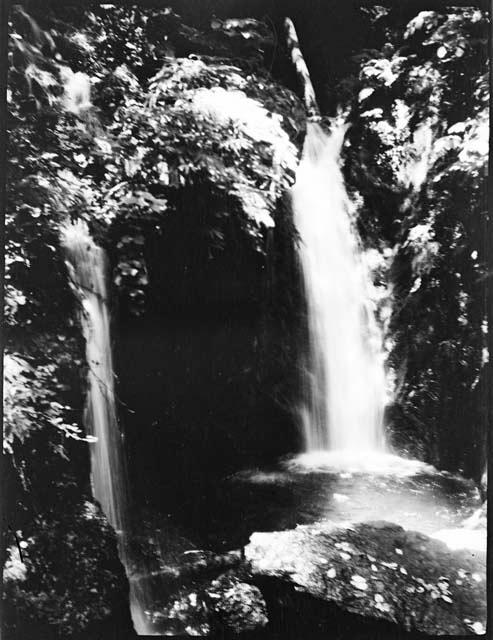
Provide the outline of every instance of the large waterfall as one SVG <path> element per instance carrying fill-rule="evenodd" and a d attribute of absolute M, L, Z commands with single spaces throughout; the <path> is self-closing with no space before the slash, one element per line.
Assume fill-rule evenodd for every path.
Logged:
<path fill-rule="evenodd" d="M 104 250 L 95 244 L 84 222 L 67 223 L 61 230 L 61 241 L 66 254 L 66 261 L 72 286 L 81 304 L 80 320 L 86 344 L 86 355 L 88 367 L 88 385 L 85 420 L 87 430 L 96 440 L 91 446 L 91 474 L 93 495 L 100 504 L 109 522 L 116 531 L 120 558 L 128 574 L 131 573 L 132 559 L 129 550 L 129 531 L 127 479 L 123 445 L 116 412 L 108 298 L 106 282 L 106 256 Z M 136 631 L 140 634 L 150 633 L 145 614 L 145 607 L 149 598 L 140 581 L 135 580 L 129 575 L 131 614 Z"/>
<path fill-rule="evenodd" d="M 309 344 L 304 355 L 304 402 L 300 409 L 305 438 L 305 447 L 308 452 L 334 450 L 347 453 L 384 451 L 383 416 L 386 394 L 386 387 L 381 333 L 377 325 L 369 294 L 370 281 L 364 267 L 358 234 L 351 216 L 351 203 L 347 194 L 339 164 L 340 149 L 344 135 L 344 127 L 337 127 L 328 135 L 317 123 L 309 122 L 303 153 L 292 192 L 295 221 L 300 237 L 299 250 L 307 302 Z"/>

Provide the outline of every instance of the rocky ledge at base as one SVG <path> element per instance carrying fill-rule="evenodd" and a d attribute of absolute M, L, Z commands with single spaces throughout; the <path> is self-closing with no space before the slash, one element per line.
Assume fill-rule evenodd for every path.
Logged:
<path fill-rule="evenodd" d="M 267 603 L 269 618 L 289 615 L 289 608 L 298 608 L 298 618 L 306 619 L 300 607 L 313 619 L 314 614 L 320 618 L 318 628 L 330 625 L 339 612 L 371 622 L 394 625 L 405 632 L 421 633 L 427 636 L 484 634 L 486 625 L 486 555 L 476 551 L 451 551 L 444 543 L 417 532 L 407 531 L 395 524 L 387 522 L 370 522 L 345 526 L 300 525 L 296 529 L 278 532 L 254 533 L 244 551 L 254 581 L 259 587 Z"/>

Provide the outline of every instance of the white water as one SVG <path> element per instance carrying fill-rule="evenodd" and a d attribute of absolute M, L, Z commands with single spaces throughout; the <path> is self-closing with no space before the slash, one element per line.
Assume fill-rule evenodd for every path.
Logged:
<path fill-rule="evenodd" d="M 97 440 L 91 445 L 91 475 L 93 495 L 100 504 L 109 522 L 117 533 L 119 555 L 128 575 L 133 561 L 128 550 L 128 537 L 129 529 L 127 480 L 122 439 L 118 424 L 116 412 L 108 298 L 106 282 L 106 258 L 104 250 L 95 244 L 84 222 L 66 224 L 61 230 L 61 241 L 67 257 L 66 262 L 72 286 L 81 304 L 80 320 L 86 344 L 86 355 L 88 367 L 88 386 L 85 419 L 86 428 Z M 135 629 L 139 635 L 151 634 L 145 615 L 146 605 L 150 599 L 143 586 L 129 575 L 131 613 Z"/>
<path fill-rule="evenodd" d="M 486 553 L 487 547 L 487 511 L 486 502 L 481 507 L 475 510 L 473 514 L 462 522 L 461 526 L 452 528 L 442 529 L 434 533 L 432 537 L 436 538 L 446 543 L 452 549 L 473 549 Z"/>
<path fill-rule="evenodd" d="M 64 95 L 60 98 L 64 109 L 75 114 L 80 114 L 92 106 L 91 99 L 91 84 L 89 76 L 85 73 L 79 72 L 74 73 L 69 67 L 61 67 L 61 75 L 64 86 Z"/>
<path fill-rule="evenodd" d="M 381 333 L 377 325 L 369 294 L 369 278 L 362 262 L 358 235 L 351 217 L 352 206 L 346 191 L 339 163 L 340 148 L 344 137 L 344 127 L 336 128 L 330 136 L 316 123 L 308 123 L 307 135 L 292 194 L 295 223 L 301 238 L 299 251 L 307 300 L 309 339 L 304 365 L 304 404 L 299 408 L 304 430 L 306 452 L 339 450 L 356 454 L 385 451 L 383 428 L 383 415 L 386 399 L 386 385 Z"/>
<path fill-rule="evenodd" d="M 418 460 L 408 459 L 386 452 L 366 452 L 365 456 L 360 453 L 347 450 L 337 450 L 333 451 L 316 451 L 303 453 L 284 462 L 285 468 L 298 473 L 337 473 L 341 472 L 375 474 L 381 476 L 391 476 L 395 478 L 405 478 L 420 474 L 433 475 L 439 473 L 433 466 Z"/>

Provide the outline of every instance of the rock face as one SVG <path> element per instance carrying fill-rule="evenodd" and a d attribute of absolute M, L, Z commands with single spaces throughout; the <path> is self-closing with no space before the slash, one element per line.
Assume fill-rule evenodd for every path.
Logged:
<path fill-rule="evenodd" d="M 443 543 L 416 532 L 406 531 L 400 526 L 385 521 L 352 525 L 342 528 L 312 525 L 299 527 L 289 531 L 252 534 L 245 551 L 253 575 L 261 582 L 275 580 L 278 586 L 287 587 L 300 594 L 301 599 L 307 595 L 352 614 L 397 625 L 402 629 L 431 635 L 484 633 L 486 622 L 486 559 L 484 554 L 449 550 Z"/>

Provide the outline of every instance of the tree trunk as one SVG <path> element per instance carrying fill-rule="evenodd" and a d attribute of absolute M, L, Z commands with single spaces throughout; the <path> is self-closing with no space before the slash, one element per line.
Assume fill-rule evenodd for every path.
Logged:
<path fill-rule="evenodd" d="M 297 34 L 293 23 L 290 18 L 285 18 L 284 22 L 286 31 L 287 43 L 291 56 L 294 65 L 303 91 L 303 99 L 307 113 L 308 118 L 314 120 L 320 119 L 320 111 L 316 99 L 315 93 L 308 69 L 301 51 Z"/>

